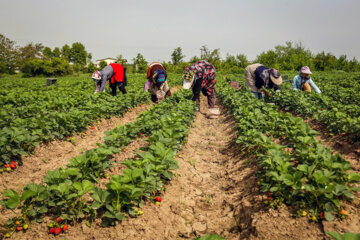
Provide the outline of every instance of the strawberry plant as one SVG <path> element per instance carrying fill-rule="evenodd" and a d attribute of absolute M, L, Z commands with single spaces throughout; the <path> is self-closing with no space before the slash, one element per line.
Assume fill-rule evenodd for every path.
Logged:
<path fill-rule="evenodd" d="M 233 112 L 238 123 L 238 130 L 239 134 L 236 142 L 240 145 L 241 149 L 249 154 L 256 155 L 261 169 L 257 175 L 262 179 L 260 183 L 262 192 L 272 192 L 271 200 L 267 199 L 267 204 L 273 204 L 272 208 L 284 203 L 299 209 L 305 209 L 310 212 L 312 221 L 318 221 L 321 211 L 327 220 L 333 220 L 335 212 L 341 208 L 340 199 L 353 199 L 353 192 L 360 190 L 352 185 L 360 180 L 360 175 L 353 172 L 348 173 L 352 166 L 339 155 L 335 155 L 315 139 L 317 132 L 313 130 L 299 118 L 294 117 L 288 113 L 278 112 L 276 106 L 266 104 L 262 101 L 256 101 L 251 94 L 245 91 L 235 91 L 229 87 L 220 85 L 219 95 L 227 107 Z M 274 143 L 273 138 L 282 139 L 282 145 Z M 292 150 L 285 152 L 285 147 Z"/>

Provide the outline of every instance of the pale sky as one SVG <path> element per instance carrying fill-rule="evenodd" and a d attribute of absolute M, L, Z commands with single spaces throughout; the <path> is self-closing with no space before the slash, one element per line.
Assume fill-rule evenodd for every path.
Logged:
<path fill-rule="evenodd" d="M 211 50 L 220 48 L 221 57 L 225 57 L 227 53 L 234 55 L 242 53 L 252 60 L 263 51 L 269 50 L 280 44 L 284 45 L 286 41 L 302 42 L 305 47 L 316 53 L 323 51 L 330 52 L 336 56 L 346 54 L 349 60 L 355 57 L 360 61 L 360 0 L 206 0 L 181 0 L 108 0 L 104 1 L 96 0 L 0 0 L 0 32 L 21 46 L 31 42 L 40 43 L 51 48 L 58 47 L 75 42 L 80 42 L 84 44 L 88 52 L 92 52 L 93 60 L 108 57 L 115 57 L 121 53 L 129 62 L 139 53 L 143 54 L 147 61 L 170 61 L 172 51 L 177 47 L 181 47 L 187 60 L 195 55 L 200 56 L 200 46 L 205 45 Z"/>

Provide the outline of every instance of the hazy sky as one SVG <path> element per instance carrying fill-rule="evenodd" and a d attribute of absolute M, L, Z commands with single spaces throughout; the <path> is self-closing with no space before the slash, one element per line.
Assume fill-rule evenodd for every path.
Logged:
<path fill-rule="evenodd" d="M 138 53 L 142 53 L 148 61 L 162 60 L 169 61 L 174 48 L 181 47 L 187 59 L 195 55 L 200 55 L 200 47 L 205 44 L 211 50 L 219 48 L 223 58 L 228 53 L 234 55 L 241 53 L 246 54 L 251 61 L 259 54 L 287 41 L 302 42 L 305 47 L 317 53 L 323 50 L 337 55 L 345 54 L 350 58 L 356 57 L 360 61 L 360 0 L 206 0 L 181 0 L 108 0 L 104 1 L 96 0 L 0 0 L 0 33 L 15 41 L 21 46 L 31 42 L 43 44 L 52 48 L 79 41 L 84 44 L 87 50 L 93 54 L 93 60 L 108 57 L 114 57 L 121 54 L 130 61 Z"/>

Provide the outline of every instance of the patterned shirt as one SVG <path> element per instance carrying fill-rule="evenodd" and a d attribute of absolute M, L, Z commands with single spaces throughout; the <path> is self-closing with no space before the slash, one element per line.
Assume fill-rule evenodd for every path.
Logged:
<path fill-rule="evenodd" d="M 197 81 L 201 81 L 201 89 L 205 89 L 209 96 L 216 92 L 215 91 L 216 85 L 216 70 L 214 66 L 205 60 L 201 60 L 186 68 L 185 67 L 185 71 L 190 71 L 194 72 L 195 76 L 195 84 Z"/>

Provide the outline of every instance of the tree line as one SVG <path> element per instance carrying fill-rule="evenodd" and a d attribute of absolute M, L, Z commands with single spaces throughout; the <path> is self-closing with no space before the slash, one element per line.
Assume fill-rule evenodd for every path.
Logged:
<path fill-rule="evenodd" d="M 68 75 L 77 72 L 84 72 L 90 70 L 95 70 L 95 64 L 89 64 L 91 61 L 92 55 L 86 51 L 85 46 L 79 42 L 75 42 L 70 46 L 67 44 L 61 47 L 56 47 L 53 49 L 46 47 L 40 43 L 30 43 L 22 47 L 16 46 L 16 43 L 0 33 L 0 73 L 14 74 L 17 70 L 22 72 L 26 76 L 35 76 L 39 75 L 52 76 L 57 76 Z"/>
<path fill-rule="evenodd" d="M 330 53 L 321 52 L 316 54 L 305 48 L 301 42 L 295 43 L 288 41 L 283 45 L 279 45 L 270 50 L 260 53 L 254 61 L 249 61 L 245 54 L 229 55 L 228 53 L 223 60 L 220 55 L 220 49 L 209 50 L 206 45 L 200 48 L 200 55 L 191 57 L 189 61 L 184 61 L 185 57 L 180 46 L 175 48 L 171 54 L 171 61 L 162 63 L 168 72 L 182 73 L 185 67 L 199 60 L 204 59 L 212 63 L 219 72 L 230 73 L 243 73 L 246 66 L 256 62 L 264 64 L 266 66 L 279 69 L 281 71 L 299 71 L 302 66 L 309 66 L 312 70 L 319 71 L 337 71 L 356 72 L 360 71 L 360 63 L 354 58 L 350 60 L 345 54 L 337 57 Z M 67 75 L 80 72 L 87 73 L 94 72 L 97 68 L 93 62 L 91 53 L 87 52 L 84 45 L 77 41 L 70 46 L 67 44 L 61 47 L 56 47 L 53 49 L 44 46 L 40 43 L 30 43 L 22 47 L 16 46 L 15 42 L 0 34 L 0 73 L 14 74 L 17 70 L 22 72 L 24 76 L 35 76 L 39 75 L 52 76 L 56 76 Z M 137 73 L 142 73 L 146 72 L 149 63 L 141 53 L 138 53 L 131 63 L 120 54 L 116 58 L 118 62 L 128 68 L 128 72 Z M 106 62 L 100 62 L 99 70 L 106 66 Z"/>

